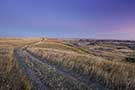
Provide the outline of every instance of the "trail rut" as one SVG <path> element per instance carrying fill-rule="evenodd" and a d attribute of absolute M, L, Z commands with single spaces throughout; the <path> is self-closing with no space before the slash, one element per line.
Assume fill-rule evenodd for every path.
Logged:
<path fill-rule="evenodd" d="M 72 76 L 71 74 L 60 69 L 56 67 L 55 66 L 48 63 L 44 61 L 39 59 L 32 55 L 24 49 L 20 48 L 18 48 L 14 50 L 15 55 L 16 59 L 16 60 L 19 64 L 20 66 L 30 79 L 34 87 L 33 89 L 36 90 L 54 90 L 53 88 L 48 85 L 50 84 L 46 82 L 44 78 L 46 77 L 44 75 L 46 74 L 45 70 L 48 70 L 44 68 L 53 69 L 55 69 L 53 70 L 59 73 L 59 74 L 64 76 L 65 77 L 70 79 L 68 80 L 72 80 L 81 82 L 86 83 L 82 81 L 84 80 L 80 81 L 82 80 L 77 77 Z M 88 90 L 108 90 L 101 85 L 100 84 L 91 82 L 92 83 L 88 83 L 92 85 L 89 86 L 93 88 L 90 89 L 85 89 Z M 73 89 L 71 90 L 75 90 L 77 89 Z"/>

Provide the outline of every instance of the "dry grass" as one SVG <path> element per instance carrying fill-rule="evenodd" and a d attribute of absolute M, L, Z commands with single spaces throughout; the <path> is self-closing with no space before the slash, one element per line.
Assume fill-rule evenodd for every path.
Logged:
<path fill-rule="evenodd" d="M 13 57 L 13 51 L 12 53 L 13 49 L 11 48 L 6 48 L 2 47 L 4 48 L 0 48 L 0 90 L 31 90 L 31 85 L 29 81 L 19 68 L 19 67 L 16 63 Z"/>
<path fill-rule="evenodd" d="M 73 72 L 82 76 L 88 76 L 86 77 L 90 80 L 93 80 L 98 82 L 104 85 L 105 87 L 110 88 L 112 89 L 110 90 L 135 90 L 135 73 L 134 68 L 135 70 L 134 62 L 133 64 L 125 63 L 119 61 L 119 58 L 115 58 L 116 60 L 109 61 L 104 59 L 104 58 L 96 56 L 90 55 L 81 54 L 76 52 L 75 53 L 71 52 L 71 53 L 62 52 L 62 51 L 58 49 L 59 50 L 47 49 L 42 49 L 38 47 L 34 48 L 29 48 L 28 50 L 34 55 L 43 59 L 44 60 L 48 60 L 46 61 L 57 66 L 58 67 L 68 69 L 68 70 Z M 119 62 L 116 61 L 118 60 Z"/>
<path fill-rule="evenodd" d="M 61 42 L 52 41 L 48 40 L 50 41 L 43 41 L 45 42 L 38 43 L 32 47 L 44 48 L 42 49 L 46 48 L 49 49 L 47 48 L 52 49 L 56 49 L 66 51 L 75 52 L 85 54 L 87 53 L 81 50 L 81 49 L 70 45 L 61 41 Z"/>
<path fill-rule="evenodd" d="M 18 65 L 18 63 L 14 60 L 15 58 L 14 59 L 14 54 L 13 52 L 14 48 L 22 46 L 26 44 L 29 44 L 35 42 L 33 41 L 37 41 L 33 39 L 25 39 L 21 38 L 23 39 L 9 38 L 0 38 L 0 90 L 31 90 L 32 86 L 29 80 L 22 71 Z"/>
<path fill-rule="evenodd" d="M 100 41 L 96 40 L 98 41 L 94 40 L 96 41 L 88 40 L 89 41 L 85 40 L 80 41 L 76 40 L 77 41 L 70 41 L 69 44 L 80 48 L 88 53 L 97 57 L 101 57 L 105 59 L 106 60 L 108 60 L 118 62 L 125 62 L 125 59 L 128 57 L 132 56 L 134 53 L 133 49 L 129 48 L 130 45 L 129 44 L 125 42 L 121 45 L 119 41 L 117 43 L 113 41 Z"/>
<path fill-rule="evenodd" d="M 32 39 L 34 38 L 10 39 L 9 38 L 5 39 L 1 38 L 0 41 L 0 89 L 3 90 L 10 90 L 8 89 L 17 90 L 29 90 L 33 87 L 32 86 L 29 81 L 29 80 L 22 72 L 20 68 L 16 62 L 15 62 L 13 54 L 13 49 L 17 47 L 21 47 L 26 45 L 29 46 L 28 51 L 35 56 L 41 59 L 41 60 L 45 60 L 52 65 L 55 65 L 58 69 L 62 68 L 70 73 L 74 75 L 78 75 L 82 77 L 87 79 L 87 81 L 93 81 L 102 84 L 104 87 L 109 88 L 112 90 L 135 90 L 135 65 L 133 62 L 129 63 L 126 60 L 127 58 L 131 60 L 133 59 L 134 60 L 134 51 L 128 47 L 123 45 L 108 44 L 102 43 L 104 42 L 97 43 L 93 43 L 93 45 L 88 45 L 89 43 L 85 45 L 84 42 L 78 44 L 78 42 L 75 42 L 75 44 L 71 42 L 66 42 L 62 40 L 52 39 L 42 39 L 38 38 Z M 39 65 L 38 67 L 42 68 L 44 67 L 43 73 L 45 81 L 50 87 L 56 89 L 64 89 L 64 85 L 66 87 L 71 86 L 69 87 L 70 89 L 73 84 L 75 87 L 79 87 L 75 80 L 75 82 L 69 81 L 63 74 L 63 76 L 56 71 L 52 69 L 49 71 L 47 65 L 42 67 Z M 80 88 L 81 89 L 83 90 L 83 87 L 87 87 L 88 86 L 83 83 Z M 59 82 L 61 86 L 57 87 L 59 85 L 57 84 L 53 84 L 55 83 Z M 130 58 L 131 55 L 133 58 Z"/>
<path fill-rule="evenodd" d="M 26 64 L 30 67 L 32 67 L 33 70 L 42 74 L 39 74 L 42 81 L 47 87 L 48 85 L 49 90 L 95 90 L 95 88 L 92 84 L 90 85 L 86 85 L 86 84 L 75 79 L 73 77 L 65 76 L 65 74 L 64 74 L 55 68 L 48 66 L 48 64 L 46 63 L 44 63 L 40 61 L 41 62 L 37 61 L 36 61 L 29 57 L 26 58 L 28 59 Z"/>

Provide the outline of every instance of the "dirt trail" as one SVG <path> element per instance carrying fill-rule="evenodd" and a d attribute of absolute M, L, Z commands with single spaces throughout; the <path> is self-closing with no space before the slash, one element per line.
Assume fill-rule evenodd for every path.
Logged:
<path fill-rule="evenodd" d="M 33 89 L 36 90 L 49 90 L 48 87 L 49 86 L 46 86 L 42 80 L 39 76 L 40 76 L 40 72 L 35 71 L 39 69 L 38 68 L 32 65 L 34 64 L 31 62 L 30 63 L 28 59 L 27 61 L 27 57 L 26 57 L 21 49 L 17 49 L 13 52 L 15 53 L 16 60 L 19 64 L 20 66 L 30 79 L 34 87 Z"/>
<path fill-rule="evenodd" d="M 54 69 L 59 73 L 72 80 L 78 81 L 79 79 L 79 82 L 83 82 L 85 80 L 81 80 L 81 78 L 75 77 L 73 76 L 68 72 L 63 71 L 63 70 L 56 67 L 55 66 L 48 63 L 44 61 L 39 59 L 32 55 L 30 53 L 23 49 L 19 48 L 17 50 L 16 48 L 14 52 L 15 54 L 16 60 L 20 65 L 23 70 L 28 76 L 32 82 L 33 85 L 35 90 L 54 90 L 52 89 L 47 85 L 46 84 L 46 83 L 43 78 L 44 78 L 44 75 L 43 75 L 45 71 L 44 70 L 46 69 L 43 69 L 47 67 L 46 66 L 49 68 Z M 92 85 L 94 88 L 94 90 L 108 90 L 106 89 L 101 85 L 97 83 L 91 82 L 89 82 L 89 85 Z M 85 81 L 84 83 L 86 83 Z"/>
<path fill-rule="evenodd" d="M 73 72 L 69 72 L 63 69 L 64 68 L 59 68 L 54 65 L 53 65 L 49 63 L 45 61 L 47 60 L 42 60 L 42 59 L 35 57 L 37 56 L 32 55 L 27 51 L 25 51 L 26 54 L 34 60 L 38 61 L 42 63 L 46 63 L 50 68 L 55 68 L 57 71 L 58 72 L 62 74 L 67 77 L 77 81 L 86 83 L 86 84 L 94 86 L 96 90 L 110 90 L 105 88 L 105 87 L 98 83 L 93 81 L 86 80 L 86 78 L 84 78 L 81 76 L 76 75 L 75 77 L 72 73 Z"/>

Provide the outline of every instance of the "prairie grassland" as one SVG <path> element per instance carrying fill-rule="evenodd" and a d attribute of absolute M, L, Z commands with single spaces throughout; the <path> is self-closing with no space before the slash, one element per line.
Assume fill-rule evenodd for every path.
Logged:
<path fill-rule="evenodd" d="M 31 85 L 29 81 L 19 68 L 19 67 L 16 63 L 13 57 L 13 49 L 9 48 L 5 47 L 7 48 L 2 47 L 1 49 L 0 47 L 0 90 L 31 90 Z"/>
<path fill-rule="evenodd" d="M 30 55 L 27 53 L 25 53 L 25 56 L 28 56 L 26 60 L 25 58 L 26 62 L 25 65 L 27 65 L 27 66 L 32 68 L 35 72 L 36 71 L 37 74 L 35 75 L 39 75 L 39 78 L 40 76 L 42 83 L 43 81 L 44 86 L 46 86 L 49 88 L 44 90 L 97 90 L 95 86 L 92 85 L 94 84 L 88 85 L 86 84 L 77 80 L 76 79 L 65 74 L 59 70 L 55 68 L 50 65 L 48 65 L 48 64 L 41 61 L 34 57 L 32 56 L 34 55 Z M 43 88 L 39 88 L 37 89 L 41 89 Z M 36 88 L 35 90 L 37 90 Z M 101 88 L 100 90 L 102 90 Z"/>
<path fill-rule="evenodd" d="M 115 41 L 111 40 L 107 41 L 103 40 L 76 40 L 74 41 L 69 41 L 69 44 L 74 45 L 74 46 L 79 47 L 84 50 L 88 52 L 86 53 L 88 53 L 97 57 L 101 57 L 105 59 L 106 60 L 108 60 L 118 62 L 125 62 L 127 57 L 133 56 L 134 55 L 134 51 L 133 49 L 135 48 L 135 44 L 134 41 L 117 41 L 113 40 Z"/>
<path fill-rule="evenodd" d="M 17 47 L 24 46 L 22 45 L 28 44 L 33 42 L 32 40 L 22 39 L 17 39 L 13 38 L 15 39 L 11 38 L 13 39 L 9 38 L 11 39 L 7 38 L 1 38 L 0 41 L 0 90 L 31 90 L 32 86 L 31 83 L 24 73 L 22 71 L 15 60 L 13 51 L 14 51 L 14 48 Z"/>
<path fill-rule="evenodd" d="M 73 41 L 55 39 L 43 38 L 19 38 L 21 39 L 13 38 L 0 38 L 0 90 L 29 90 L 37 88 L 38 89 L 42 89 L 33 85 L 33 81 L 38 82 L 42 83 L 43 87 L 47 86 L 50 88 L 47 90 L 107 90 L 135 90 L 135 60 L 134 43 L 132 42 L 110 41 L 104 42 L 106 41 L 95 41 L 83 40 L 79 41 L 71 40 Z M 36 76 L 35 80 L 31 81 L 32 76 Z M 27 71 L 31 75 L 25 75 Z M 23 71 L 22 71 L 22 67 L 27 69 Z"/>
<path fill-rule="evenodd" d="M 48 46 L 49 45 L 44 43 L 45 46 L 43 50 L 43 45 L 40 46 L 42 47 L 41 49 L 39 44 L 38 47 L 28 48 L 28 51 L 34 55 L 41 58 L 43 60 L 45 60 L 51 64 L 52 64 L 60 68 L 63 68 L 74 74 L 77 74 L 88 79 L 88 80 L 92 80 L 100 83 L 106 87 L 111 89 L 112 90 L 135 90 L 135 73 L 134 68 L 135 70 L 135 64 L 133 63 L 124 63 L 119 60 L 121 54 L 119 54 L 119 57 L 115 58 L 117 60 L 107 60 L 101 56 L 98 57 L 97 55 L 80 53 L 76 52 L 71 50 L 71 54 L 69 50 L 63 50 L 63 53 L 62 51 L 63 47 L 62 49 L 57 48 L 56 49 L 54 45 L 53 48 L 50 44 L 48 49 L 47 45 Z M 127 55 L 127 56 L 129 55 L 125 54 L 123 55 Z M 78 47 L 76 50 L 79 49 Z M 93 53 L 95 53 L 94 50 Z M 128 48 L 127 50 L 129 50 Z M 117 51 L 116 49 L 115 51 Z"/>
<path fill-rule="evenodd" d="M 51 48 L 65 51 L 71 51 L 81 53 L 86 53 L 81 50 L 77 48 L 75 48 L 71 46 L 64 44 L 64 42 L 60 41 L 62 42 L 58 42 L 54 41 L 56 42 L 52 41 L 48 40 L 50 41 L 42 42 L 39 44 L 34 45 L 33 47 L 37 47 L 45 49 L 43 48 Z"/>

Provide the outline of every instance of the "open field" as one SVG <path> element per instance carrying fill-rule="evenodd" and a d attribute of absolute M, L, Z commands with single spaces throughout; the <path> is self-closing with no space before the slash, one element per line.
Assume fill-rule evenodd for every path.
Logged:
<path fill-rule="evenodd" d="M 0 41 L 0 81 L 0 90 L 135 90 L 135 70 L 134 72 L 135 66 L 135 41 L 130 41 L 110 40 L 101 40 L 79 39 L 61 39 L 39 38 L 23 38 L 19 39 L 7 38 L 1 38 Z"/>
<path fill-rule="evenodd" d="M 24 44 L 18 43 L 23 41 L 19 39 L 20 40 L 17 40 L 13 39 L 15 40 L 4 39 L 0 39 L 0 90 L 31 90 L 32 88 L 32 86 L 29 80 L 19 67 L 16 61 L 15 60 L 14 56 L 14 52 L 13 52 L 15 47 L 18 46 L 25 44 L 23 43 Z"/>

